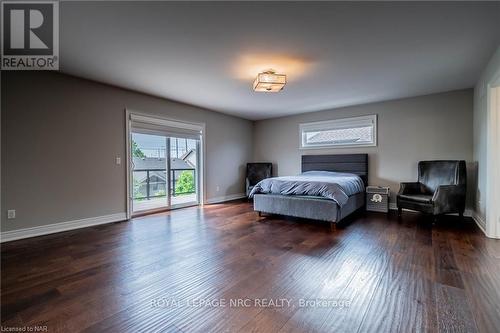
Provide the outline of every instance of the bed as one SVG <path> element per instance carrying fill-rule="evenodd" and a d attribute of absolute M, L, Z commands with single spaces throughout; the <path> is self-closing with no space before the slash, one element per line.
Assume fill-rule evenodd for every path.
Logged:
<path fill-rule="evenodd" d="M 335 229 L 337 223 L 365 205 L 365 190 L 368 180 L 368 154 L 340 154 L 338 155 L 303 155 L 301 164 L 302 174 L 294 177 L 278 177 L 262 181 L 261 186 L 257 186 L 252 194 L 254 201 L 254 210 L 260 213 L 275 214 L 330 222 L 331 228 Z M 339 173 L 341 188 L 346 184 L 343 179 L 345 175 L 350 175 L 348 187 L 355 177 L 361 183 L 361 187 L 351 188 L 342 195 L 334 185 L 322 186 L 310 189 L 311 180 L 310 176 L 316 177 L 326 175 L 323 171 L 335 173 Z M 277 185 L 285 184 L 275 194 Z M 303 192 L 307 195 L 296 195 Z M 302 175 L 306 175 L 302 181 Z M 281 184 L 276 182 L 281 180 Z"/>

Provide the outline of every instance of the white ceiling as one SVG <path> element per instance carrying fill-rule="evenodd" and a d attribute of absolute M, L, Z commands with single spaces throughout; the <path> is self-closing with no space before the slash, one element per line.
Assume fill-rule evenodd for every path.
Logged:
<path fill-rule="evenodd" d="M 66 73 L 251 119 L 261 119 L 338 107 L 472 87 L 500 41 L 500 2 L 478 3 L 407 3 L 339 3 L 201 2 L 195 3 L 145 2 L 61 2 L 60 47 L 61 70 Z M 256 73 L 270 68 L 288 74 L 288 83 L 282 92 L 273 94 L 252 92 L 252 83 Z"/>

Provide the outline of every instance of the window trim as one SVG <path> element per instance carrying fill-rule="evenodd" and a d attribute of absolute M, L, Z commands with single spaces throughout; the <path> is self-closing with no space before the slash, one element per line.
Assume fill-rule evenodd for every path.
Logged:
<path fill-rule="evenodd" d="M 344 148 L 377 147 L 377 114 L 372 115 L 353 117 L 334 119 L 314 122 L 302 123 L 299 124 L 299 149 L 327 149 Z M 373 124 L 373 141 L 369 143 L 353 143 L 345 144 L 347 143 L 337 144 L 331 143 L 314 145 L 306 144 L 304 138 L 304 131 L 332 129 L 338 128 L 342 126 L 347 126 L 350 124 L 361 123 L 363 122 L 369 123 Z"/>

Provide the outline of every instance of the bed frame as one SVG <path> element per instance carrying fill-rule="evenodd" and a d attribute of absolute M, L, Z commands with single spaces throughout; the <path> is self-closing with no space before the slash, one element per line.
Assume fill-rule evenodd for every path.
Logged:
<path fill-rule="evenodd" d="M 364 192 L 350 196 L 346 204 L 341 207 L 332 200 L 323 198 L 303 196 L 288 196 L 272 194 L 255 194 L 254 199 L 254 210 L 260 213 L 276 214 L 330 222 L 331 229 L 336 230 L 336 224 L 344 218 L 365 205 L 365 193 Z M 341 154 L 337 155 L 303 155 L 301 168 L 302 172 L 309 171 L 327 171 L 344 172 L 356 174 L 361 178 L 366 186 L 368 183 L 368 154 Z"/>

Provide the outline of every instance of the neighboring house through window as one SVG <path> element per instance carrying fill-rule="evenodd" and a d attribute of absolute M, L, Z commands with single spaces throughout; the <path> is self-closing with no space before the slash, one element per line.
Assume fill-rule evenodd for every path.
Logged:
<path fill-rule="evenodd" d="M 321 148 L 344 147 L 351 147 L 356 146 L 361 147 L 376 146 L 377 126 L 377 115 L 371 115 L 365 116 L 339 119 L 300 124 L 299 127 L 301 140 L 300 145 L 301 148 Z"/>

